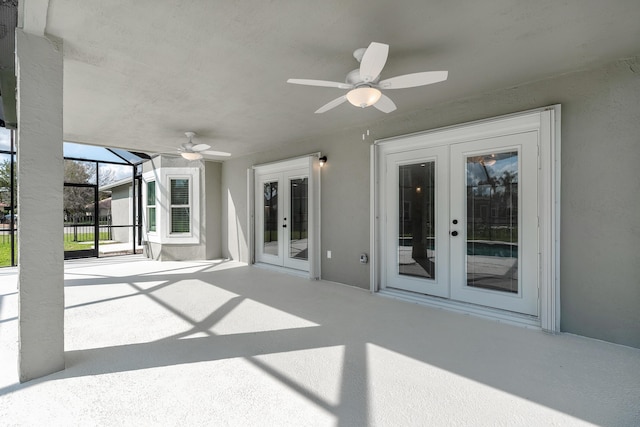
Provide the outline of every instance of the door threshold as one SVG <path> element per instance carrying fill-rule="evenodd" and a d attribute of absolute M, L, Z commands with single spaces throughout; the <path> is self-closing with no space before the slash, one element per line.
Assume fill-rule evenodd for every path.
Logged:
<path fill-rule="evenodd" d="M 281 266 L 274 265 L 260 262 L 254 262 L 253 266 L 279 272 L 296 276 L 304 278 L 309 278 L 309 271 L 298 270 Z"/>
<path fill-rule="evenodd" d="M 387 288 L 379 291 L 376 294 L 386 297 L 414 303 L 430 307 L 439 308 L 451 311 L 483 318 L 536 330 L 541 330 L 540 320 L 538 317 L 512 312 L 471 304 L 434 297 L 396 289 Z"/>

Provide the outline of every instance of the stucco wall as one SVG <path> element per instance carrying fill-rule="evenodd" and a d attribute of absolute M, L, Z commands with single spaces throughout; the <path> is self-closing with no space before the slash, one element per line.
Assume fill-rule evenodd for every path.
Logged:
<path fill-rule="evenodd" d="M 176 245 L 155 243 L 151 242 L 146 242 L 144 248 L 144 253 L 148 258 L 160 261 L 174 261 L 197 260 L 205 259 L 205 245 L 196 245 L 182 244 Z"/>
<path fill-rule="evenodd" d="M 19 345 L 18 358 L 19 378 L 22 382 L 48 374 L 64 368 L 64 288 L 63 239 L 63 152 L 63 72 L 62 45 L 45 38 L 26 33 L 18 28 L 16 34 L 17 69 L 19 73 L 17 83 L 18 146 L 19 150 L 17 172 L 19 217 L 18 226 L 18 270 L 19 306 L 18 323 Z"/>
<path fill-rule="evenodd" d="M 221 230 L 221 175 L 222 167 L 221 163 L 207 161 L 205 164 L 205 181 L 204 185 L 205 197 L 205 232 L 204 236 L 206 247 L 206 259 L 216 259 L 222 257 Z"/>
<path fill-rule="evenodd" d="M 224 163 L 222 172 L 223 212 L 223 255 L 245 262 L 249 260 L 247 245 L 247 199 L 246 170 L 252 165 L 319 151 L 327 155 L 329 160 L 322 173 L 322 278 L 365 288 L 369 285 L 369 267 L 358 262 L 358 254 L 369 249 L 369 146 L 374 140 L 497 116 L 558 103 L 562 105 L 561 270 L 561 329 L 565 331 L 640 348 L 640 253 L 637 248 L 640 237 L 640 175 L 637 171 L 640 159 L 640 58 L 632 58 L 592 69 L 460 100 L 412 114 L 392 114 L 366 126 L 304 141 L 275 150 L 231 160 Z M 371 135 L 365 142 L 361 136 L 368 128 Z M 333 252 L 332 260 L 325 257 L 327 249 Z M 331 120 L 331 112 L 321 118 Z M 455 81 L 455 72 L 449 78 Z"/>

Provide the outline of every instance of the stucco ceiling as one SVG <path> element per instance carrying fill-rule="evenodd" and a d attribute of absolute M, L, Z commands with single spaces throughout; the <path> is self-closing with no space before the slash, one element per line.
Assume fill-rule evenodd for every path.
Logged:
<path fill-rule="evenodd" d="M 298 86 L 285 83 L 291 77 L 343 81 L 347 73 L 358 66 L 351 53 L 375 40 L 390 45 L 390 54 L 382 78 L 425 70 L 449 70 L 448 82 L 389 93 L 399 108 L 390 115 L 403 115 L 446 102 L 520 84 L 638 54 L 640 50 L 640 1 L 498 0 L 486 1 L 451 0 L 259 1 L 126 1 L 48 0 L 45 33 L 64 41 L 64 135 L 68 141 L 160 152 L 170 150 L 184 141 L 183 131 L 193 130 L 215 150 L 227 151 L 237 156 L 332 133 L 339 129 L 361 127 L 384 118 L 385 114 L 373 108 L 359 109 L 346 103 L 324 114 L 313 114 L 317 108 L 344 93 L 340 89 Z"/>

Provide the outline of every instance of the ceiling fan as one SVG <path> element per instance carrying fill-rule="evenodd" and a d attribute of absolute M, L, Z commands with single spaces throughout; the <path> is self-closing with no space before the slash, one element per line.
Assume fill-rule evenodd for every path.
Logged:
<path fill-rule="evenodd" d="M 184 133 L 188 137 L 188 141 L 182 144 L 182 145 L 178 150 L 182 157 L 188 160 L 198 160 L 203 158 L 203 154 L 214 156 L 226 157 L 231 156 L 231 153 L 219 151 L 214 151 L 208 150 L 212 147 L 207 144 L 195 144 L 191 141 L 196 134 L 193 132 L 189 131 Z"/>
<path fill-rule="evenodd" d="M 333 100 L 318 109 L 315 113 L 323 113 L 347 101 L 353 105 L 364 108 L 372 105 L 382 112 L 389 113 L 397 108 L 393 101 L 387 96 L 383 94 L 380 90 L 409 88 L 431 84 L 446 80 L 448 76 L 448 71 L 429 71 L 403 75 L 386 79 L 380 81 L 380 74 L 387 60 L 389 48 L 387 44 L 372 42 L 368 48 L 361 48 L 354 51 L 353 55 L 360 64 L 359 68 L 348 73 L 344 83 L 330 81 L 306 79 L 288 79 L 287 83 L 313 86 L 330 87 L 350 90 L 347 94 Z"/>

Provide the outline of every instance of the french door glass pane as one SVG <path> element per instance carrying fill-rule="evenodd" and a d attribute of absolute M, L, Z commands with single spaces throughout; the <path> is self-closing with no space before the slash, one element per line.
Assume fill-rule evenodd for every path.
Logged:
<path fill-rule="evenodd" d="M 435 232 L 436 228 L 435 217 L 435 161 L 399 166 L 399 222 L 398 251 L 397 257 L 399 274 L 403 275 L 435 279 Z"/>
<path fill-rule="evenodd" d="M 290 180 L 291 190 L 291 198 L 290 209 L 291 223 L 289 247 L 289 257 L 302 260 L 308 260 L 308 178 L 300 178 Z"/>
<path fill-rule="evenodd" d="M 278 203 L 278 182 L 269 182 L 264 184 L 264 242 L 263 253 L 278 256 Z"/>
<path fill-rule="evenodd" d="M 466 157 L 467 225 L 467 286 L 518 294 L 518 180 L 519 176 L 517 151 Z"/>

